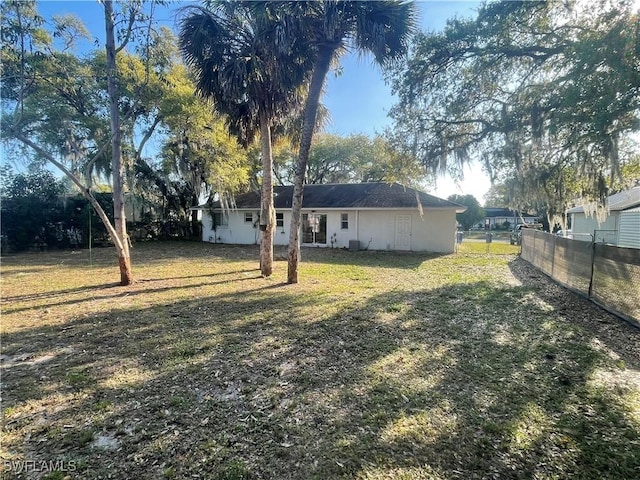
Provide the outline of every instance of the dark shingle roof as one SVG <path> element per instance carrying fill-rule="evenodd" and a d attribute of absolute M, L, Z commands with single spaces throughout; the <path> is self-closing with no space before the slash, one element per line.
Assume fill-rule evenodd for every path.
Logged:
<path fill-rule="evenodd" d="M 465 211 L 466 207 L 396 183 L 359 183 L 357 184 L 309 184 L 304 186 L 303 199 L 303 208 L 417 208 L 419 199 L 422 208 L 454 208 L 459 212 Z M 274 187 L 274 203 L 276 209 L 291 209 L 293 186 L 284 186 L 282 187 Z M 260 208 L 260 195 L 254 192 L 238 195 L 235 199 L 235 208 Z M 220 202 L 215 202 L 212 208 L 220 208 Z"/>

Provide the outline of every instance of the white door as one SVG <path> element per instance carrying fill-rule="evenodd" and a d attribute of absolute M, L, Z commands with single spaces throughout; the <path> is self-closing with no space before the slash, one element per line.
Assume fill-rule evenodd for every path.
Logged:
<path fill-rule="evenodd" d="M 395 250 L 411 250 L 411 215 L 397 215 L 395 221 Z"/>

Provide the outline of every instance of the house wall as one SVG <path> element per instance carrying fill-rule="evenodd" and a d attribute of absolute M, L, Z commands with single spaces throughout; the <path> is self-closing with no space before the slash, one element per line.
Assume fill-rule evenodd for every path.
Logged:
<path fill-rule="evenodd" d="M 238 244 L 259 244 L 259 229 L 256 225 L 254 229 L 254 223 L 257 218 L 258 210 L 239 210 L 233 211 L 227 213 L 227 225 L 221 225 L 217 226 L 215 232 L 212 228 L 212 219 L 210 213 L 205 211 L 202 220 L 203 228 L 203 240 L 209 242 L 215 243 Z M 253 215 L 253 222 L 249 223 L 245 222 L 245 212 L 251 212 Z"/>
<path fill-rule="evenodd" d="M 619 220 L 618 245 L 619 247 L 640 248 L 640 208 L 636 208 L 631 210 L 621 212 Z"/>
<path fill-rule="evenodd" d="M 455 247 L 454 243 L 456 227 L 455 210 L 429 210 L 425 209 L 422 218 L 417 210 L 367 211 L 359 211 L 358 231 L 361 248 L 368 248 L 374 250 L 396 250 L 395 239 L 395 224 L 397 215 L 411 215 L 411 251 L 423 251 L 449 253 L 453 252 Z"/>
<path fill-rule="evenodd" d="M 283 213 L 284 219 L 282 227 L 276 227 L 274 235 L 274 245 L 284 246 L 288 245 L 291 219 L 291 212 L 287 211 L 281 212 L 281 211 L 277 213 Z"/>
<path fill-rule="evenodd" d="M 615 211 L 610 213 L 602 223 L 598 223 L 596 216 L 588 216 L 584 213 L 572 213 L 572 228 L 573 234 L 588 234 L 593 235 L 597 230 L 595 241 L 616 244 L 617 242 L 618 221 L 620 212 Z"/>
<path fill-rule="evenodd" d="M 327 241 L 329 246 L 331 246 L 331 238 L 334 237 L 334 247 L 339 248 L 349 248 L 349 241 L 356 238 L 356 220 L 358 212 L 353 210 L 349 211 L 335 211 L 323 212 L 317 209 L 317 213 L 327 213 Z M 348 215 L 348 229 L 341 229 L 341 214 L 344 213 Z M 305 210 L 303 213 L 307 213 Z"/>
<path fill-rule="evenodd" d="M 411 233 L 410 250 L 449 253 L 454 251 L 454 241 L 456 226 L 455 213 L 454 209 L 431 210 L 425 209 L 422 218 L 416 210 L 326 210 L 318 209 L 314 213 L 327 214 L 327 246 L 331 247 L 331 238 L 334 238 L 333 248 L 348 248 L 350 240 L 360 240 L 360 248 L 367 248 L 373 250 L 396 250 L 396 215 L 411 215 Z M 212 228 L 212 220 L 208 211 L 203 214 L 203 241 L 218 243 L 239 244 L 259 244 L 259 229 L 244 221 L 245 212 L 254 212 L 253 220 L 257 219 L 257 210 L 236 210 L 228 213 L 228 226 L 218 226 L 215 233 Z M 291 211 L 284 211 L 284 226 L 275 228 L 274 245 L 288 245 Z M 342 229 L 341 213 L 348 213 L 348 229 Z M 303 210 L 303 213 L 311 213 L 311 210 Z"/>

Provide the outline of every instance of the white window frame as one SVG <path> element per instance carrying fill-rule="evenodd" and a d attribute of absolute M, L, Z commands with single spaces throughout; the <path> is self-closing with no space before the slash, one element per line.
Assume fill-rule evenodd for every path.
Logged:
<path fill-rule="evenodd" d="M 341 213 L 341 230 L 348 230 L 349 228 L 349 214 L 347 213 Z M 345 224 L 346 222 L 346 226 L 345 228 Z"/>

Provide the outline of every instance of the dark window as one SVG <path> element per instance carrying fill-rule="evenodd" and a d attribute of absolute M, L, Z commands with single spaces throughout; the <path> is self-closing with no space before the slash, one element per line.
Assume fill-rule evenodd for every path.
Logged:
<path fill-rule="evenodd" d="M 246 212 L 245 215 L 245 223 L 252 223 L 253 221 L 253 213 L 249 212 Z"/>
<path fill-rule="evenodd" d="M 228 225 L 228 218 L 221 212 L 214 212 L 213 215 L 213 225 L 214 229 L 217 227 L 227 227 Z"/>
<path fill-rule="evenodd" d="M 282 213 L 276 213 L 276 226 L 279 227 L 284 227 L 284 214 Z"/>

